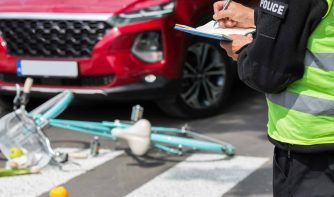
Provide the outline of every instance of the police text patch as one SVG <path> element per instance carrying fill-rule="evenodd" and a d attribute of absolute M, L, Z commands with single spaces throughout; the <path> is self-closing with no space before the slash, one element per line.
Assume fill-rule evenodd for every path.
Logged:
<path fill-rule="evenodd" d="M 282 2 L 274 0 L 261 0 L 260 5 L 261 10 L 269 14 L 271 14 L 278 17 L 283 18 L 285 17 L 285 14 L 288 8 L 288 5 Z"/>

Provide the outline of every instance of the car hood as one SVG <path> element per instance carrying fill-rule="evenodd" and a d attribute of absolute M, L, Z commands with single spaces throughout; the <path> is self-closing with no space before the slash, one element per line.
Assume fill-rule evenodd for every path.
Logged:
<path fill-rule="evenodd" d="M 171 1 L 172 0 L 0 0 L 0 12 L 41 12 L 64 13 L 111 13 L 115 14 L 119 13 L 128 12 L 148 7 L 157 5 Z"/>

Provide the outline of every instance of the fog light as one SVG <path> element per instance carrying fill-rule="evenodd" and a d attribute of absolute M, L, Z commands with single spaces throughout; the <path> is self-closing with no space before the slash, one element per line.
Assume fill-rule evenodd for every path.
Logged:
<path fill-rule="evenodd" d="M 157 77 L 155 75 L 151 74 L 146 76 L 145 76 L 144 80 L 148 83 L 154 83 L 156 81 Z"/>
<path fill-rule="evenodd" d="M 163 49 L 161 36 L 161 32 L 159 31 L 150 31 L 148 32 L 144 32 L 139 34 L 135 40 L 133 45 L 132 48 L 132 52 L 136 57 L 145 62 L 150 63 L 155 63 L 160 61 L 163 60 Z"/>

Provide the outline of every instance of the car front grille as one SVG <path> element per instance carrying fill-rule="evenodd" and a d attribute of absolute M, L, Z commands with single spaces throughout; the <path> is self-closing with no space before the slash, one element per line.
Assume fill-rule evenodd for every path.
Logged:
<path fill-rule="evenodd" d="M 112 28 L 106 21 L 100 21 L 68 20 L 39 20 L 17 19 L 0 19 L 0 27 L 1 35 L 6 43 L 7 45 L 8 54 L 15 56 L 46 58 L 75 58 L 90 57 L 93 48 L 97 42 L 101 40 L 108 30 Z"/>
<path fill-rule="evenodd" d="M 33 77 L 34 79 L 34 84 L 37 85 L 59 86 L 101 86 L 109 84 L 113 81 L 114 77 L 114 75 L 100 75 L 96 76 L 81 76 L 77 78 L 53 78 Z M 26 77 L 22 77 L 15 75 L 17 74 L 5 73 L 0 73 L 0 80 L 9 83 L 16 83 L 23 84 L 25 80 Z"/>

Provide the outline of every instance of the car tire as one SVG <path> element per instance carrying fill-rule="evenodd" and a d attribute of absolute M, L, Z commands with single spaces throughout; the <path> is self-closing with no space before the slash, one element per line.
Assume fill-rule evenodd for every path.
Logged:
<path fill-rule="evenodd" d="M 158 106 L 166 113 L 174 117 L 183 118 L 199 118 L 213 115 L 221 111 L 228 97 L 236 73 L 236 69 L 233 61 L 229 58 L 224 50 L 219 46 L 219 42 L 208 39 L 196 38 L 187 46 L 185 57 L 183 64 L 183 75 L 181 85 L 181 91 L 175 98 L 158 102 Z"/>

